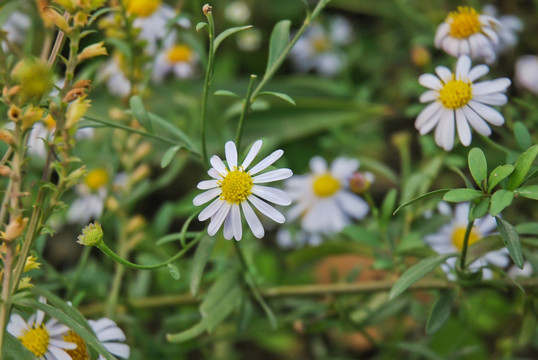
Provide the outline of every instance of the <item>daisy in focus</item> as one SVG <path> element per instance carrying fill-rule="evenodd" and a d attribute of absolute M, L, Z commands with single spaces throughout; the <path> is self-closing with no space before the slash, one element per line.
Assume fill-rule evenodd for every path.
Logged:
<path fill-rule="evenodd" d="M 102 168 L 97 168 L 88 172 L 83 183 L 76 186 L 75 189 L 79 197 L 73 201 L 67 213 L 67 221 L 70 223 L 85 224 L 89 223 L 91 219 L 97 219 L 102 215 L 107 194 L 107 186 L 109 178 L 108 172 Z"/>
<path fill-rule="evenodd" d="M 483 59 L 488 63 L 493 62 L 496 58 L 497 47 L 500 41 L 496 29 L 503 25 L 493 17 L 479 13 L 473 8 L 465 6 L 459 6 L 456 11 L 450 13 L 445 20 L 437 29 L 434 42 L 436 47 L 442 49 L 451 56 L 458 57 L 462 55 L 467 55 L 474 59 Z"/>
<path fill-rule="evenodd" d="M 422 94 L 419 100 L 423 103 L 430 103 L 418 116 L 415 122 L 415 126 L 421 135 L 427 134 L 435 128 L 434 138 L 437 145 L 449 152 L 454 146 L 454 131 L 456 127 L 461 144 L 468 147 L 471 142 L 471 127 L 483 136 L 488 136 L 492 133 L 488 123 L 497 126 L 504 124 L 504 117 L 496 110 L 491 107 L 504 105 L 508 101 L 505 92 L 512 82 L 507 78 L 501 78 L 493 80 L 478 82 L 474 82 L 489 72 L 489 68 L 482 64 L 471 68 L 471 59 L 467 56 L 460 56 L 457 62 L 455 74 L 443 66 L 439 66 L 435 69 L 437 76 L 430 74 L 424 74 L 419 77 L 419 84 L 430 89 Z"/>
<path fill-rule="evenodd" d="M 345 45 L 349 44 L 353 38 L 353 30 L 352 26 L 348 20 L 342 17 L 335 17 L 329 21 L 328 30 L 318 23 L 313 23 L 305 32 L 291 50 L 290 55 L 292 61 L 296 69 L 301 72 L 307 72 L 313 70 L 325 76 L 333 76 L 339 73 L 345 65 L 345 56 L 340 48 Z"/>
<path fill-rule="evenodd" d="M 359 161 L 355 159 L 341 158 L 335 159 L 329 168 L 325 160 L 320 157 L 313 157 L 310 162 L 311 173 L 303 175 L 296 175 L 284 183 L 286 190 L 296 205 L 288 211 L 287 215 L 290 222 L 300 217 L 302 230 L 311 235 L 316 235 L 308 243 L 315 244 L 319 243 L 319 234 L 326 235 L 338 233 L 354 219 L 362 219 L 368 214 L 369 207 L 365 200 L 350 190 L 350 181 L 359 166 Z"/>
<path fill-rule="evenodd" d="M 37 310 L 36 314 L 32 315 L 26 322 L 19 314 L 13 313 L 7 326 L 7 330 L 11 335 L 15 337 L 31 352 L 40 360 L 59 360 L 72 359 L 66 352 L 77 347 L 76 343 L 64 341 L 62 337 L 69 329 L 68 327 L 51 318 L 45 323 L 43 322 L 45 315 L 43 311 Z M 40 302 L 45 302 L 45 298 L 40 298 Z"/>
<path fill-rule="evenodd" d="M 446 254 L 462 251 L 465 233 L 468 222 L 469 203 L 460 203 L 456 205 L 453 214 L 448 204 L 442 203 L 445 205 L 439 207 L 441 213 L 452 217 L 451 223 L 445 225 L 436 233 L 427 235 L 424 239 L 434 250 L 440 254 Z M 490 252 L 467 265 L 472 272 L 481 271 L 484 279 L 491 279 L 493 275 L 492 269 L 483 268 L 488 265 L 493 265 L 499 267 L 506 267 L 510 262 L 507 249 L 502 249 Z M 469 246 L 475 243 L 484 237 L 490 235 L 496 228 L 496 220 L 489 214 L 479 219 L 475 220 L 474 225 L 471 231 L 468 242 Z M 455 280 L 455 267 L 460 257 L 454 257 L 446 260 L 446 263 L 441 265 L 450 280 Z"/>
<path fill-rule="evenodd" d="M 279 159 L 283 154 L 283 150 L 276 150 L 247 171 L 260 150 L 263 142 L 259 139 L 252 146 L 242 164 L 238 166 L 238 156 L 235 143 L 230 141 L 225 144 L 225 152 L 227 165 L 215 154 L 210 160 L 212 167 L 207 173 L 214 179 L 200 182 L 197 187 L 202 190 L 207 190 L 193 199 L 193 205 L 199 206 L 214 200 L 197 216 L 201 222 L 211 218 L 207 233 L 213 237 L 224 223 L 223 233 L 226 240 L 234 238 L 239 241 L 242 237 L 242 226 L 241 209 L 248 225 L 255 237 L 262 238 L 265 232 L 261 223 L 252 206 L 267 217 L 278 223 L 285 223 L 285 217 L 266 201 L 279 205 L 286 206 L 291 204 L 291 198 L 283 191 L 275 188 L 259 185 L 266 183 L 287 179 L 292 176 L 292 171 L 286 168 L 273 170 L 259 174 Z"/>
<path fill-rule="evenodd" d="M 526 55 L 518 58 L 515 64 L 515 81 L 518 86 L 528 90 L 533 93 L 538 95 L 538 56 Z"/>
<path fill-rule="evenodd" d="M 169 72 L 173 72 L 176 77 L 180 79 L 190 78 L 194 75 L 198 61 L 198 57 L 194 50 L 189 46 L 183 43 L 178 43 L 176 34 L 174 32 L 167 37 L 164 43 L 163 49 L 157 56 L 155 62 L 152 76 L 152 80 L 157 83 L 162 82 L 165 77 Z"/>

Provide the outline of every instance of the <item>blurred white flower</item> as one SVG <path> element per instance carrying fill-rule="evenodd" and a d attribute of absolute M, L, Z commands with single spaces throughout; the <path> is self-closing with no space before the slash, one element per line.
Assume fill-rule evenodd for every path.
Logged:
<path fill-rule="evenodd" d="M 109 92 L 113 95 L 121 97 L 125 97 L 129 95 L 131 91 L 131 84 L 125 73 L 123 71 L 121 65 L 120 67 L 121 59 L 119 56 L 111 56 L 101 67 L 97 72 L 96 77 L 96 82 L 106 81 L 106 85 Z"/>
<path fill-rule="evenodd" d="M 530 91 L 538 95 L 538 56 L 530 55 L 526 55 L 518 58 L 515 64 L 515 81 L 517 85 Z"/>
<path fill-rule="evenodd" d="M 424 237 L 425 242 L 433 248 L 439 254 L 457 253 L 462 251 L 465 232 L 468 223 L 469 203 L 458 203 L 455 207 L 452 219 L 450 223 L 445 225 L 437 232 Z M 486 254 L 467 265 L 471 271 L 477 271 L 482 270 L 483 278 L 488 279 L 492 278 L 493 274 L 492 269 L 483 268 L 488 265 L 494 265 L 500 267 L 506 267 L 510 262 L 507 249 L 503 248 Z M 471 245 L 486 236 L 490 235 L 496 228 L 496 220 L 489 214 L 476 220 L 469 236 L 468 244 Z M 441 265 L 450 280 L 456 279 L 454 269 L 460 257 L 454 257 L 449 259 L 445 263 Z"/>
<path fill-rule="evenodd" d="M 439 66 L 435 69 L 437 76 L 430 74 L 424 74 L 419 77 L 419 84 L 430 89 L 422 94 L 419 100 L 423 103 L 430 103 L 418 116 L 415 122 L 415 126 L 419 131 L 421 135 L 427 134 L 435 128 L 435 142 L 447 151 L 452 150 L 454 143 L 454 131 L 456 127 L 459 138 L 463 146 L 468 146 L 472 139 L 470 126 L 483 136 L 490 136 L 491 130 L 486 122 L 496 126 L 504 124 L 504 117 L 489 105 L 499 106 L 503 105 L 508 101 L 505 92 L 511 82 L 509 78 L 503 78 L 475 83 L 476 80 L 489 72 L 489 68 L 484 64 L 471 68 L 471 59 L 465 55 L 458 58 L 455 74 L 443 66 Z"/>
<path fill-rule="evenodd" d="M 108 172 L 102 168 L 97 168 L 88 172 L 83 183 L 76 186 L 75 189 L 78 195 L 71 205 L 67 213 L 67 221 L 70 223 L 85 224 L 89 223 L 92 219 L 97 219 L 102 215 L 107 194 L 107 188 L 109 177 Z"/>
<path fill-rule="evenodd" d="M 240 32 L 236 36 L 236 42 L 239 49 L 248 52 L 254 51 L 260 48 L 262 40 L 262 34 L 260 30 L 256 28 L 251 28 Z"/>
<path fill-rule="evenodd" d="M 456 57 L 463 55 L 467 55 L 474 59 L 483 59 L 488 63 L 493 62 L 496 58 L 496 51 L 500 41 L 499 36 L 495 29 L 502 24 L 493 17 L 479 13 L 473 8 L 465 6 L 459 6 L 456 11 L 450 13 L 442 24 L 439 25 L 437 29 L 434 42 L 436 47 L 442 49 L 450 55 Z"/>
<path fill-rule="evenodd" d="M 226 240 L 234 238 L 239 241 L 242 237 L 241 209 L 248 225 L 255 237 L 262 238 L 265 232 L 263 226 L 251 206 L 252 205 L 261 213 L 278 223 L 284 223 L 285 219 L 283 215 L 264 200 L 279 205 L 286 206 L 291 204 L 291 198 L 283 191 L 275 188 L 259 185 L 289 178 L 293 174 L 290 169 L 281 169 L 273 170 L 256 175 L 270 166 L 283 155 L 283 150 L 276 150 L 247 171 L 252 162 L 260 150 L 263 142 L 259 139 L 252 146 L 242 164 L 238 167 L 238 156 L 235 143 L 230 141 L 225 144 L 225 151 L 227 167 L 216 154 L 210 160 L 212 167 L 207 173 L 214 179 L 200 182 L 197 187 L 202 190 L 207 190 L 193 199 L 193 205 L 199 206 L 216 199 L 197 216 L 200 221 L 211 219 L 208 229 L 208 234 L 214 236 L 224 222 L 224 228 L 223 233 Z"/>
<path fill-rule="evenodd" d="M 323 241 L 323 234 L 319 233 L 311 233 L 301 230 L 294 231 L 290 231 L 290 229 L 282 228 L 277 231 L 277 244 L 282 248 L 287 249 L 298 248 L 302 247 L 306 245 L 312 246 L 316 246 L 320 245 Z"/>
<path fill-rule="evenodd" d="M 227 20 L 233 23 L 242 24 L 246 23 L 249 19 L 251 14 L 249 6 L 243 1 L 233 1 L 226 6 L 224 11 L 224 15 Z"/>
<path fill-rule="evenodd" d="M 19 45 L 23 44 L 25 40 L 26 34 L 30 28 L 31 22 L 30 18 L 25 13 L 18 11 L 14 11 L 9 15 L 7 19 L 2 26 L 2 31 L 7 33 L 6 37 L 9 42 Z M 2 43 L 2 50 L 5 52 L 9 52 L 9 48 L 6 42 L 4 40 Z"/>
<path fill-rule="evenodd" d="M 177 78 L 183 79 L 192 77 L 195 73 L 196 67 L 198 63 L 198 57 L 195 51 L 190 46 L 183 43 L 177 43 L 177 37 L 174 31 L 166 39 L 162 50 L 157 56 L 153 67 L 152 80 L 157 83 L 162 82 L 166 75 L 172 71 Z"/>
<path fill-rule="evenodd" d="M 329 168 L 325 160 L 320 157 L 313 157 L 310 162 L 311 173 L 303 175 L 296 175 L 285 182 L 285 188 L 295 204 L 287 213 L 288 220 L 292 221 L 301 218 L 301 229 L 310 235 L 330 235 L 339 232 L 354 219 L 363 219 L 369 211 L 369 205 L 360 197 L 349 190 L 349 181 L 354 172 L 359 168 L 359 160 L 340 157 L 334 160 Z M 317 240 L 309 240 L 310 243 L 317 243 Z"/>
<path fill-rule="evenodd" d="M 128 345 L 124 344 L 126 337 L 124 333 L 113 320 L 106 318 L 102 318 L 96 321 L 88 320 L 89 324 L 98 339 L 109 352 L 114 355 L 121 358 L 128 359 L 130 354 L 130 349 Z M 106 360 L 101 354 L 98 360 Z"/>
<path fill-rule="evenodd" d="M 526 261 L 525 261 L 522 269 L 514 265 L 509 268 L 507 272 L 508 275 L 513 278 L 522 277 L 531 277 L 533 274 L 533 268 L 530 262 Z"/>
<path fill-rule="evenodd" d="M 506 15 L 498 16 L 498 10 L 494 5 L 488 4 L 483 7 L 483 14 L 488 15 L 497 19 L 498 23 L 491 24 L 499 36 L 499 42 L 496 48 L 497 53 L 502 53 L 515 47 L 518 41 L 518 32 L 523 31 L 523 23 L 519 18 L 513 15 Z"/>

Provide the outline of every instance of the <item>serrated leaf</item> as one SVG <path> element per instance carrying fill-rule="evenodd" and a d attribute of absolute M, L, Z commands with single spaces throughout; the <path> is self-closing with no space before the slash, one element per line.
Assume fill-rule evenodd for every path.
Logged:
<path fill-rule="evenodd" d="M 427 320 L 426 329 L 426 334 L 431 334 L 439 330 L 449 317 L 456 295 L 454 291 L 444 292 L 440 293 L 438 298 L 432 307 Z"/>
<path fill-rule="evenodd" d="M 284 93 L 279 92 L 267 91 L 263 91 L 265 92 L 260 92 L 259 95 L 271 95 L 279 98 L 295 106 L 296 104 L 294 100 L 288 95 Z"/>
<path fill-rule="evenodd" d="M 231 91 L 225 90 L 218 90 L 214 92 L 214 95 L 219 96 L 227 96 L 232 97 L 239 98 L 240 96 Z"/>
<path fill-rule="evenodd" d="M 474 148 L 469 151 L 468 158 L 468 165 L 472 176 L 476 183 L 482 190 L 486 190 L 486 186 L 485 182 L 487 177 L 487 162 L 484 154 L 480 148 Z"/>
<path fill-rule="evenodd" d="M 181 146 L 175 146 L 168 149 L 163 156 L 161 160 L 161 168 L 164 168 L 168 166 L 173 159 L 175 155 L 181 148 Z"/>
<path fill-rule="evenodd" d="M 514 170 L 514 166 L 509 164 L 505 165 L 502 165 L 495 168 L 490 174 L 488 181 L 488 193 L 492 193 L 491 192 L 499 183 L 510 175 Z"/>
<path fill-rule="evenodd" d="M 500 189 L 493 194 L 491 198 L 490 213 L 493 216 L 500 214 L 504 209 L 512 203 L 514 196 L 514 192 L 502 189 Z"/>
<path fill-rule="evenodd" d="M 205 22 L 201 22 L 197 23 L 197 24 L 195 28 L 197 32 L 201 30 L 203 28 L 208 26 L 209 25 Z"/>
<path fill-rule="evenodd" d="M 516 265 L 521 269 L 523 268 L 524 264 L 524 260 L 520 241 L 519 236 L 515 228 L 511 224 L 500 217 L 496 216 L 497 227 L 504 243 L 511 257 Z"/>
<path fill-rule="evenodd" d="M 513 190 L 517 188 L 522 183 L 530 169 L 535 159 L 538 154 L 538 145 L 534 145 L 526 151 L 519 156 L 514 166 L 515 167 L 514 171 L 510 176 L 508 180 L 508 190 Z"/>
<path fill-rule="evenodd" d="M 135 118 L 149 133 L 153 133 L 153 129 L 151 124 L 151 120 L 139 95 L 135 95 L 130 98 L 129 102 L 132 113 Z"/>
<path fill-rule="evenodd" d="M 206 265 L 209 259 L 213 249 L 216 240 L 216 236 L 204 236 L 201 240 L 197 247 L 192 263 L 191 267 L 190 284 L 190 291 L 193 296 L 197 296 L 200 287 L 203 274 Z"/>
<path fill-rule="evenodd" d="M 10 334 L 11 333 L 6 332 L 4 336 L 4 344 L 0 358 L 8 360 L 37 360 L 33 353 L 28 350 L 21 342 Z"/>
<path fill-rule="evenodd" d="M 527 198 L 535 200 L 538 200 L 538 185 L 531 185 L 533 186 L 528 186 L 519 188 L 515 190 L 518 195 Z"/>
<path fill-rule="evenodd" d="M 463 202 L 473 200 L 484 196 L 483 192 L 479 190 L 464 188 L 459 188 L 461 189 L 456 189 L 448 191 L 443 197 L 443 200 L 449 202 Z"/>
<path fill-rule="evenodd" d="M 389 294 L 389 298 L 393 299 L 402 293 L 413 284 L 432 271 L 438 266 L 448 259 L 448 258 L 455 257 L 459 254 L 454 253 L 449 254 L 443 254 L 427 258 L 422 260 L 418 263 L 407 269 L 395 283 L 392 287 Z"/>
<path fill-rule="evenodd" d="M 222 42 L 224 40 L 228 37 L 236 33 L 253 27 L 252 25 L 248 25 L 246 26 L 242 26 L 230 28 L 226 30 L 225 30 L 216 37 L 214 43 L 213 54 L 215 54 L 217 50 L 217 49 Z"/>
<path fill-rule="evenodd" d="M 438 189 L 425 194 L 419 196 L 399 206 L 393 213 L 393 215 L 396 215 L 401 209 L 414 203 L 418 201 L 437 196 L 445 195 L 448 191 L 452 191 L 449 189 Z"/>
<path fill-rule="evenodd" d="M 533 145 L 532 138 L 530 133 L 526 126 L 521 122 L 520 123 L 519 121 L 514 123 L 514 125 L 513 129 L 515 138 L 518 145 L 522 151 L 523 151 L 529 148 Z"/>
<path fill-rule="evenodd" d="M 181 276 L 178 267 L 170 263 L 168 265 L 167 263 L 167 268 L 171 276 L 174 280 L 179 280 Z"/>
<path fill-rule="evenodd" d="M 290 39 L 290 32 L 291 20 L 281 20 L 275 25 L 271 34 L 269 48 L 269 54 L 265 74 L 269 74 L 268 73 L 284 50 L 289 43 Z"/>

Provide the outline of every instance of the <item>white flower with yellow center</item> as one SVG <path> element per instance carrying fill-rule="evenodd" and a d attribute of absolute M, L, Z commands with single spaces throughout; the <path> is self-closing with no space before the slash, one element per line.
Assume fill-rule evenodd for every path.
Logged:
<path fill-rule="evenodd" d="M 515 82 L 518 86 L 526 89 L 538 95 L 538 56 L 526 55 L 518 58 L 515 64 Z"/>
<path fill-rule="evenodd" d="M 70 329 L 66 326 L 54 319 L 50 319 L 45 323 L 43 322 L 45 315 L 43 311 L 39 310 L 26 321 L 18 314 L 12 313 L 7 329 L 10 334 L 15 337 L 31 352 L 40 360 L 70 360 L 71 358 L 67 353 L 68 350 L 72 350 L 77 347 L 76 343 L 64 341 L 60 338 Z M 44 297 L 39 300 L 45 302 Z"/>
<path fill-rule="evenodd" d="M 290 209 L 287 214 L 290 221 L 301 217 L 301 226 L 304 231 L 311 234 L 320 234 L 329 235 L 339 232 L 354 219 L 363 219 L 369 211 L 369 205 L 360 197 L 349 190 L 349 181 L 353 174 L 359 167 L 359 161 L 355 159 L 339 158 L 334 160 L 329 168 L 325 160 L 320 157 L 313 157 L 310 162 L 311 174 L 297 175 L 285 182 L 286 190 L 296 205 Z"/>
<path fill-rule="evenodd" d="M 431 74 L 424 74 L 419 77 L 419 84 L 430 89 L 420 96 L 420 102 L 424 103 L 431 102 L 418 116 L 415 122 L 415 126 L 419 131 L 421 135 L 427 134 L 436 127 L 434 136 L 436 144 L 448 151 L 452 150 L 454 143 L 454 131 L 456 128 L 460 141 L 465 147 L 471 143 L 471 127 L 483 136 L 488 136 L 492 133 L 487 123 L 497 126 L 504 124 L 504 117 L 489 105 L 500 106 L 508 102 L 505 93 L 511 82 L 509 78 L 502 78 L 474 83 L 476 80 L 489 72 L 489 68 L 485 65 L 479 65 L 471 68 L 471 59 L 467 56 L 462 56 L 457 60 L 456 72 L 452 73 L 449 69 L 443 66 L 438 66 L 435 70 L 438 76 Z"/>
<path fill-rule="evenodd" d="M 108 172 L 102 168 L 97 168 L 88 172 L 84 180 L 84 183 L 77 185 L 75 189 L 79 196 L 78 198 L 73 201 L 67 213 L 67 219 L 68 223 L 86 224 L 93 219 L 98 219 L 102 214 L 107 193 L 107 187 L 109 179 Z"/>
<path fill-rule="evenodd" d="M 177 43 L 177 37 L 175 31 L 166 38 L 163 49 L 156 57 L 152 76 L 152 80 L 157 83 L 162 82 L 166 75 L 168 73 L 172 71 L 176 77 L 181 79 L 193 77 L 198 62 L 198 57 L 193 48 L 186 44 L 182 43 Z"/>
<path fill-rule="evenodd" d="M 213 200 L 197 217 L 201 222 L 211 218 L 207 233 L 212 236 L 216 233 L 224 222 L 223 234 L 225 238 L 240 240 L 242 236 L 242 226 L 241 209 L 247 223 L 255 237 L 262 238 L 265 232 L 263 226 L 253 210 L 251 205 L 261 213 L 278 223 L 284 223 L 285 219 L 283 215 L 265 201 L 279 205 L 286 206 L 291 204 L 291 198 L 283 191 L 275 188 L 259 185 L 289 178 L 292 174 L 291 170 L 286 168 L 269 171 L 259 174 L 279 159 L 283 154 L 283 150 L 276 150 L 247 171 L 260 150 L 263 142 L 259 139 L 252 146 L 242 164 L 238 166 L 238 157 L 235 143 L 230 141 L 225 144 L 225 151 L 227 167 L 216 154 L 210 160 L 212 167 L 207 173 L 214 179 L 200 182 L 197 187 L 206 191 L 193 199 L 193 205 L 199 206 Z"/>
<path fill-rule="evenodd" d="M 112 56 L 101 66 L 97 72 L 96 77 L 96 82 L 106 81 L 106 85 L 109 92 L 113 95 L 121 97 L 125 97 L 129 95 L 131 91 L 131 83 L 127 76 L 123 70 L 124 66 L 124 62 L 120 56 Z"/>
<path fill-rule="evenodd" d="M 441 227 L 437 233 L 427 235 L 424 239 L 434 250 L 440 254 L 444 254 L 461 252 L 463 245 L 466 228 L 468 223 L 469 203 L 460 203 L 456 205 L 453 215 L 449 209 L 443 214 L 452 216 L 451 222 Z M 488 265 L 493 265 L 499 267 L 506 267 L 510 262 L 507 249 L 503 248 L 486 254 L 466 266 L 472 271 L 482 271 L 483 278 L 488 279 L 492 277 L 493 273 L 491 269 L 483 268 Z M 469 246 L 475 243 L 484 237 L 490 235 L 496 228 L 496 222 L 493 216 L 487 215 L 476 220 L 470 234 L 468 242 Z M 459 258 L 458 256 L 447 260 L 445 264 L 442 264 L 442 268 L 451 280 L 455 279 L 454 271 Z"/>
<path fill-rule="evenodd" d="M 488 4 L 483 7 L 483 13 L 496 18 L 499 24 L 493 24 L 493 28 L 497 33 L 499 37 L 499 42 L 496 48 L 497 53 L 502 53 L 515 47 L 518 41 L 518 32 L 523 31 L 523 23 L 519 18 L 513 15 L 506 15 L 498 16 L 498 10 L 494 5 Z"/>
<path fill-rule="evenodd" d="M 455 12 L 451 12 L 442 24 L 437 29 L 434 43 L 437 48 L 441 48 L 450 55 L 456 57 L 463 55 L 467 55 L 474 59 L 483 59 L 488 63 L 493 62 L 496 58 L 496 51 L 500 40 L 495 28 L 501 25 L 499 21 L 490 16 L 478 13 L 475 9 L 466 6 L 462 7 L 460 5 Z"/>

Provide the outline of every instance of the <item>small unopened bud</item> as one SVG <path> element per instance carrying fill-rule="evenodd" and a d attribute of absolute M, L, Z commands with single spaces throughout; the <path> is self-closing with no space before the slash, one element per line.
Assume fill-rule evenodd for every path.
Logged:
<path fill-rule="evenodd" d="M 21 117 L 22 125 L 23 130 L 31 128 L 36 122 L 42 119 L 44 112 L 44 110 L 38 107 L 32 106 L 31 106 L 25 110 Z"/>
<path fill-rule="evenodd" d="M 77 237 L 78 243 L 85 246 L 97 246 L 103 242 L 103 231 L 100 223 L 96 221 L 95 223 L 91 223 L 82 229 L 82 234 Z"/>
<path fill-rule="evenodd" d="M 9 88 L 8 87 L 4 87 L 2 93 L 4 97 L 11 97 L 15 95 L 21 90 L 21 86 L 20 85 L 16 85 Z"/>
<path fill-rule="evenodd" d="M 13 145 L 16 143 L 14 137 L 10 131 L 9 130 L 1 129 L 0 130 L 0 141 L 4 142 L 9 145 Z"/>
<path fill-rule="evenodd" d="M 91 102 L 90 100 L 86 100 L 85 97 L 79 97 L 70 104 L 67 110 L 66 117 L 66 128 L 70 128 L 78 122 L 81 117 L 85 115 L 90 106 Z"/>
<path fill-rule="evenodd" d="M 210 4 L 205 4 L 202 9 L 205 16 L 206 15 L 207 15 L 211 13 L 212 11 L 212 6 L 208 5 Z"/>
<path fill-rule="evenodd" d="M 19 94 L 23 97 L 23 101 L 34 98 L 39 98 L 44 95 L 49 93 L 53 86 L 53 74 L 45 62 L 39 59 L 27 58 L 18 62 L 14 68 L 12 73 L 14 78 L 21 87 Z"/>
<path fill-rule="evenodd" d="M 7 166 L 4 165 L 0 166 L 0 176 L 3 177 L 9 177 L 11 174 L 11 169 Z"/>
<path fill-rule="evenodd" d="M 75 0 L 54 0 L 54 2 L 58 4 L 67 11 L 72 14 L 76 9 L 77 5 Z"/>
<path fill-rule="evenodd" d="M 72 30 L 67 21 L 64 17 L 55 10 L 51 8 L 46 8 L 43 12 L 42 14 L 44 18 L 48 21 L 49 21 L 55 25 L 61 30 L 66 33 L 70 33 L 71 31 Z"/>
<path fill-rule="evenodd" d="M 75 27 L 81 28 L 85 26 L 88 22 L 89 15 L 88 13 L 79 11 L 74 15 L 74 19 L 73 22 Z"/>
<path fill-rule="evenodd" d="M 117 211 L 120 207 L 120 205 L 118 201 L 115 197 L 111 196 L 107 198 L 106 203 L 106 208 L 113 212 Z"/>
<path fill-rule="evenodd" d="M 14 122 L 18 122 L 16 121 L 20 120 L 21 114 L 22 113 L 20 108 L 14 105 L 11 105 L 8 111 L 8 118 Z"/>
<path fill-rule="evenodd" d="M 32 278 L 28 276 L 24 277 L 19 281 L 19 283 L 17 289 L 19 291 L 25 289 L 31 288 L 34 286 L 31 282 Z"/>
<path fill-rule="evenodd" d="M 68 92 L 62 100 L 62 101 L 67 102 L 71 102 L 78 98 L 86 95 L 86 93 L 84 89 L 82 88 L 74 88 Z"/>
<path fill-rule="evenodd" d="M 79 88 L 88 89 L 92 87 L 91 82 L 91 80 L 87 79 L 80 79 L 82 80 L 78 80 L 73 86 L 73 89 Z"/>
<path fill-rule="evenodd" d="M 431 60 L 431 55 L 429 51 L 425 47 L 421 46 L 414 46 L 411 51 L 411 59 L 414 65 L 418 67 L 422 68 L 430 64 Z"/>
<path fill-rule="evenodd" d="M 0 232 L 0 237 L 6 241 L 12 241 L 18 238 L 23 232 L 29 219 L 28 218 L 24 218 L 20 216 L 8 224 L 5 232 Z"/>
<path fill-rule="evenodd" d="M 373 174 L 370 173 L 354 172 L 349 181 L 349 186 L 351 191 L 358 194 L 362 194 L 367 192 L 370 188 L 371 184 L 373 181 Z"/>
<path fill-rule="evenodd" d="M 23 272 L 27 272 L 33 269 L 37 269 L 40 268 L 41 265 L 42 264 L 37 261 L 38 259 L 36 256 L 32 255 L 30 256 L 28 256 L 26 260 Z"/>
<path fill-rule="evenodd" d="M 138 161 L 142 159 L 144 157 L 151 152 L 152 148 L 151 144 L 149 142 L 145 142 L 141 144 L 140 144 L 137 148 L 134 155 L 134 161 Z"/>
<path fill-rule="evenodd" d="M 85 48 L 84 48 L 82 52 L 78 54 L 77 59 L 78 62 L 80 62 L 93 57 L 104 55 L 108 55 L 103 41 L 90 45 Z"/>
<path fill-rule="evenodd" d="M 129 222 L 126 227 L 125 230 L 127 234 L 133 233 L 139 230 L 145 226 L 147 222 L 146 222 L 145 218 L 141 215 L 135 215 Z"/>
<path fill-rule="evenodd" d="M 131 183 L 134 184 L 140 181 L 149 176 L 151 171 L 149 166 L 145 164 L 142 164 L 137 167 L 134 171 L 131 176 Z"/>

